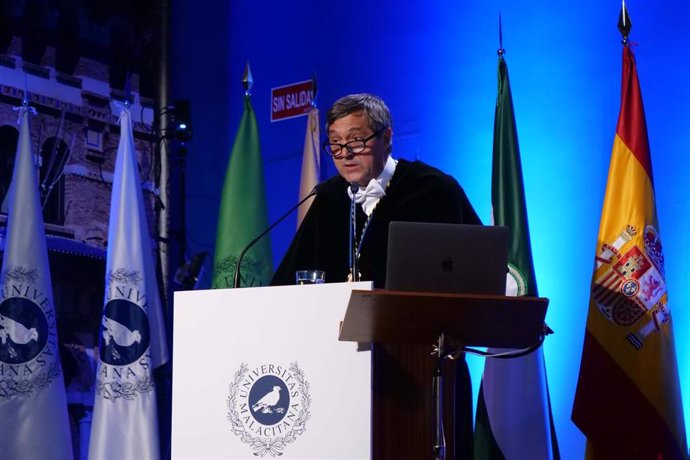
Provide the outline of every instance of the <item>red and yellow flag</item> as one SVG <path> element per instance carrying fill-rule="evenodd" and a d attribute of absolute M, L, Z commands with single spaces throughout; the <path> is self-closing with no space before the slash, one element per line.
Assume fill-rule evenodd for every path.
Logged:
<path fill-rule="evenodd" d="M 579 377 L 572 415 L 573 420 L 587 438 L 587 457 L 599 459 L 682 459 L 687 457 L 687 450 L 671 317 L 667 296 L 662 245 L 657 220 L 650 153 L 643 105 L 633 52 L 624 45 L 621 105 L 612 154 L 598 237 L 588 316 Z"/>

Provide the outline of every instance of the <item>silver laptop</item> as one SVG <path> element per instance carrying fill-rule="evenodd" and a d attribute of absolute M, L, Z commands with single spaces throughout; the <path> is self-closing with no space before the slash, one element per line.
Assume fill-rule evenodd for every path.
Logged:
<path fill-rule="evenodd" d="M 389 233 L 386 278 L 386 289 L 402 291 L 437 292 L 473 294 L 490 294 L 501 295 L 505 294 L 509 238 L 510 231 L 508 227 L 473 225 L 405 222 L 390 222 Z"/>

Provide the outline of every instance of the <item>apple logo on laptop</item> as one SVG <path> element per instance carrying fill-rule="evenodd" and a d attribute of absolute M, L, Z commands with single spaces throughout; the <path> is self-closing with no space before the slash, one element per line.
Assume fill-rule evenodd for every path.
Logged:
<path fill-rule="evenodd" d="M 453 263 L 450 257 L 449 257 L 441 262 L 441 267 L 442 271 L 447 272 L 452 272 L 453 270 Z"/>

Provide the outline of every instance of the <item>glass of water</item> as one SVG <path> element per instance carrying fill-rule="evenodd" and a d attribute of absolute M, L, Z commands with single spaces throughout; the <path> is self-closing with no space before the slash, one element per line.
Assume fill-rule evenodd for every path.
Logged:
<path fill-rule="evenodd" d="M 296 272 L 296 285 L 315 284 L 323 284 L 325 281 L 325 272 L 321 270 L 300 270 Z"/>

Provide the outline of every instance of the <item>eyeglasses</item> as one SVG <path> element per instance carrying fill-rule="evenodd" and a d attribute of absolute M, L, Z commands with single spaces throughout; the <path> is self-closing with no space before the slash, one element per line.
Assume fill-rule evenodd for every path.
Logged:
<path fill-rule="evenodd" d="M 365 150 L 367 142 L 373 139 L 387 128 L 383 127 L 368 137 L 363 139 L 356 139 L 343 144 L 339 143 L 333 143 L 326 141 L 321 145 L 325 153 L 335 158 L 341 158 L 344 154 L 342 149 L 346 149 L 349 154 L 354 155 L 360 154 Z"/>

